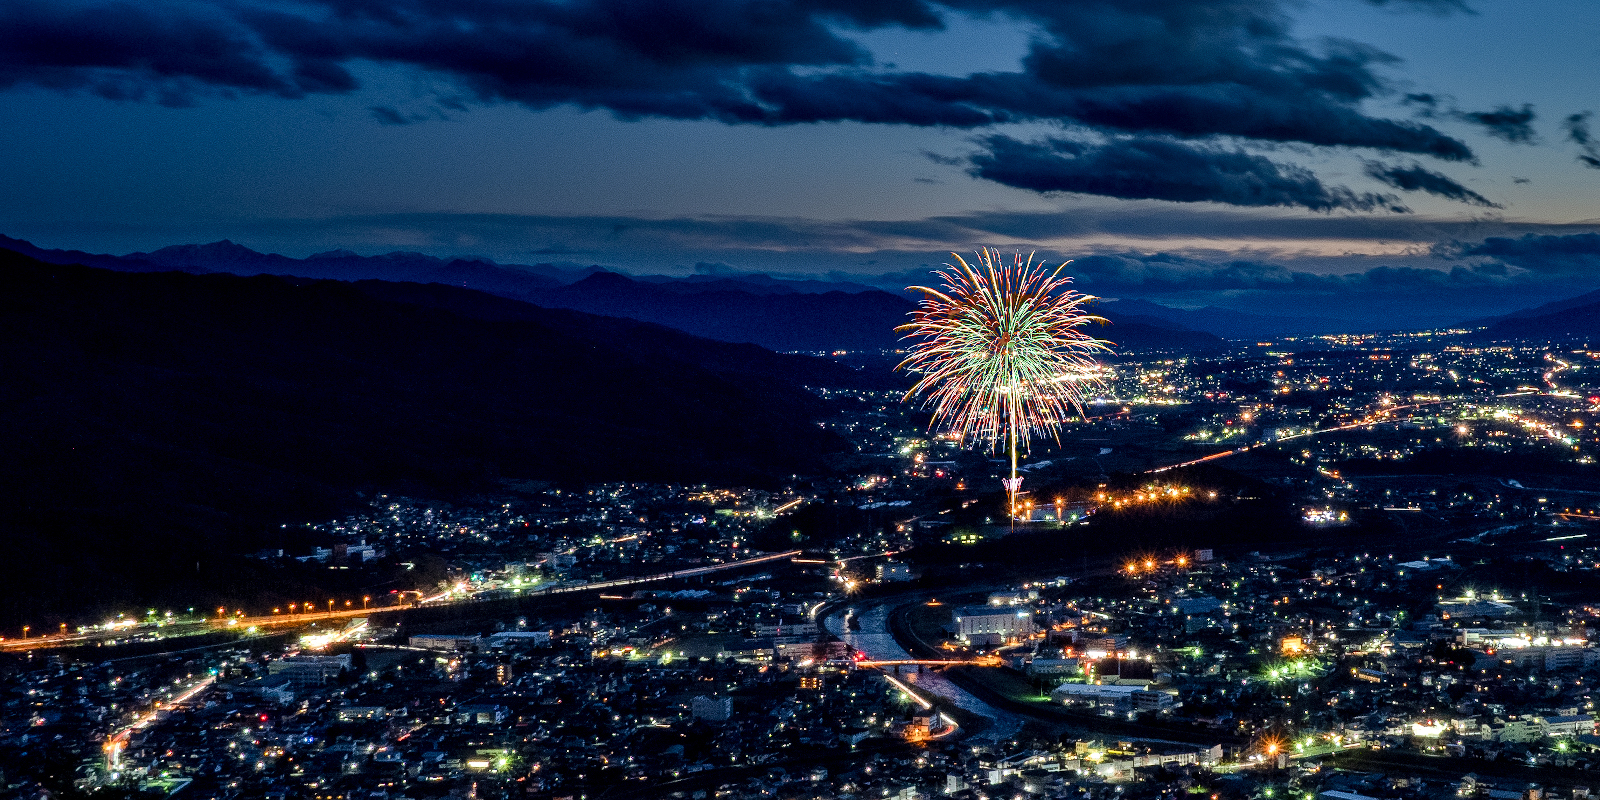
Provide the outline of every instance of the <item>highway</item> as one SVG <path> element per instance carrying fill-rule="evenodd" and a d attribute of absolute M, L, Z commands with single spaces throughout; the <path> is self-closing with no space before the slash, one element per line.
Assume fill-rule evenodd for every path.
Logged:
<path fill-rule="evenodd" d="M 643 576 L 520 590 L 478 589 L 462 584 L 409 605 L 351 608 L 286 614 L 221 616 L 202 620 L 106 626 L 88 630 L 0 641 L 0 652 L 21 652 L 31 650 L 83 646 L 124 640 L 149 641 L 223 631 L 306 625 L 311 623 L 358 618 L 403 611 L 414 608 L 456 605 L 515 597 L 531 597 L 600 590 L 694 577 L 796 558 L 802 550 L 791 550 L 739 560 Z"/>
<path fill-rule="evenodd" d="M 1269 447 L 1300 438 L 1312 437 L 1328 433 L 1395 423 L 1407 420 L 1411 415 L 1395 416 L 1395 412 L 1410 409 L 1415 410 L 1431 406 L 1478 401 L 1473 397 L 1462 397 L 1387 407 L 1371 413 L 1365 418 L 1344 425 L 1307 431 L 1255 442 L 1187 461 L 1146 470 L 1144 474 L 1155 474 L 1205 463 L 1249 451 L 1256 448 Z M 1569 367 L 1565 362 L 1558 362 L 1564 365 L 1543 374 L 1545 381 L 1553 390 L 1548 392 L 1521 391 L 1493 396 L 1498 399 L 1542 394 L 1559 397 L 1571 398 L 1577 395 L 1559 390 L 1552 378 L 1555 374 Z"/>

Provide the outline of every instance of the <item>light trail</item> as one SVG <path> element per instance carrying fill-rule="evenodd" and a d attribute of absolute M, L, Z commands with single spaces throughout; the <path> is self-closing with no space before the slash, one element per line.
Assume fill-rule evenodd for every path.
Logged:
<path fill-rule="evenodd" d="M 120 755 L 132 733 L 146 728 L 158 721 L 166 712 L 183 704 L 215 683 L 216 676 L 208 676 L 163 704 L 159 703 L 148 712 L 139 716 L 134 722 L 107 737 L 104 747 L 107 754 L 107 766 L 114 771 L 119 767 Z"/>
<path fill-rule="evenodd" d="M 862 555 L 839 559 L 835 563 L 841 564 L 856 560 L 893 556 L 905 551 L 904 549 L 897 551 L 888 551 L 881 553 Z"/>
<path fill-rule="evenodd" d="M 934 707 L 931 702 L 917 694 L 910 686 L 891 675 L 886 673 L 882 676 L 925 710 L 930 710 Z"/>
<path fill-rule="evenodd" d="M 805 498 L 798 498 L 771 511 L 774 515 L 783 513 L 788 510 L 797 506 L 803 502 Z"/>

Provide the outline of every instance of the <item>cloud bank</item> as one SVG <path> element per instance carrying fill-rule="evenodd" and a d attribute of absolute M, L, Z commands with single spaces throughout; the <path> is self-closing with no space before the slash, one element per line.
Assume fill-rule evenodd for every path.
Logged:
<path fill-rule="evenodd" d="M 440 113 L 486 103 L 516 103 L 535 110 L 561 105 L 607 110 L 624 119 L 652 117 L 769 126 L 838 121 L 977 129 L 1018 122 L 1045 122 L 1094 135 L 1083 141 L 1053 138 L 1031 143 L 988 132 L 968 166 L 979 176 L 1028 189 L 1251 206 L 1279 205 L 1321 210 L 1404 209 L 1393 198 L 1326 185 L 1303 167 L 1273 161 L 1250 149 L 1290 144 L 1473 163 L 1469 145 L 1421 121 L 1388 119 L 1366 113 L 1363 102 L 1395 93 L 1381 72 L 1397 59 L 1354 41 L 1307 42 L 1291 34 L 1288 0 L 1081 0 L 1051 4 L 1014 0 L 473 0 L 12 0 L 0 6 L 0 88 L 27 85 L 181 106 L 209 97 L 343 95 L 361 89 L 354 66 L 367 63 L 414 70 L 448 87 L 433 99 Z M 1035 34 L 1020 71 L 947 75 L 900 71 L 881 65 L 852 35 L 881 28 L 940 30 L 953 14 L 998 15 Z M 1387 173 L 1388 186 L 1480 205 L 1491 202 L 1434 172 L 1408 168 Z M 1492 134 L 1513 142 L 1529 139 L 1532 110 L 1506 108 L 1468 116 Z M 1455 0 L 1369 1 L 1440 14 L 1471 12 Z M 393 125 L 420 121 L 381 103 L 368 107 L 377 123 Z"/>

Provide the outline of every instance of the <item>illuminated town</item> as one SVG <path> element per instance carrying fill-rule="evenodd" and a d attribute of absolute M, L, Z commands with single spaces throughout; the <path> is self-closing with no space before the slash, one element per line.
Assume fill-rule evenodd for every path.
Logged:
<path fill-rule="evenodd" d="M 998 480 L 1006 465 L 929 433 L 895 393 L 817 388 L 839 410 L 825 423 L 854 443 L 844 473 L 761 490 L 717 485 L 505 483 L 500 494 L 463 505 L 381 494 L 344 519 L 289 522 L 305 545 L 251 556 L 284 576 L 334 572 L 358 590 L 255 607 L 132 610 L 103 622 L 14 631 L 5 637 L 4 776 L 11 783 L 68 779 L 77 792 L 130 791 L 245 798 L 560 797 L 1217 797 L 1586 797 L 1600 764 L 1593 687 L 1600 678 L 1600 543 L 1590 537 L 1600 509 L 1592 478 L 1600 354 L 1571 346 L 1481 343 L 1458 330 L 1416 335 L 1307 338 L 1245 344 L 1215 359 L 1180 356 L 1117 361 L 1086 419 L 1023 458 L 1024 487 L 1010 516 Z"/>
<path fill-rule="evenodd" d="M 0 800 L 1600 800 L 1600 1 L 1575 0 L 0 0 Z"/>

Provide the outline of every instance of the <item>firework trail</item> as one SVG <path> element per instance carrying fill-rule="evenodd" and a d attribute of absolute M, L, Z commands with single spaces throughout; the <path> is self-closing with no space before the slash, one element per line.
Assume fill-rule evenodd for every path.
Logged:
<path fill-rule="evenodd" d="M 1017 448 L 1037 434 L 1047 433 L 1059 439 L 1060 425 L 1081 413 L 1089 392 L 1101 385 L 1100 368 L 1095 355 L 1111 351 L 1109 345 L 1081 330 L 1091 322 L 1106 322 L 1083 308 L 1095 298 L 1069 289 L 1071 278 L 1060 274 L 1066 263 L 1053 269 L 1017 254 L 1007 265 L 996 250 L 980 250 L 973 266 L 954 253 L 957 264 L 935 272 L 944 288 L 908 287 L 925 295 L 911 322 L 896 329 L 913 343 L 900 367 L 920 376 L 905 399 L 921 398 L 921 406 L 933 409 L 933 426 L 942 423 L 962 441 L 981 441 L 994 451 L 1005 438 L 1011 454 L 1012 473 L 1006 488 L 1015 499 Z"/>

